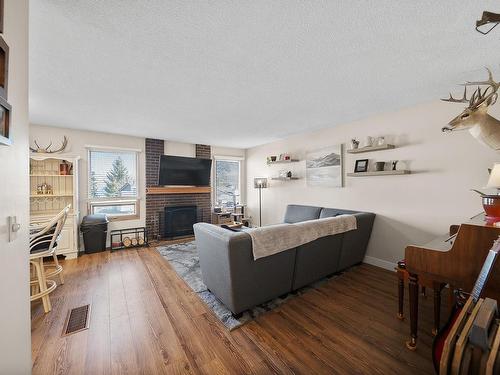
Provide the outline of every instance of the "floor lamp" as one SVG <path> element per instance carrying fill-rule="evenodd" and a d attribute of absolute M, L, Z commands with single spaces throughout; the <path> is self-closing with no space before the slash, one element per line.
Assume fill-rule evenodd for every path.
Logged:
<path fill-rule="evenodd" d="M 259 191 L 259 227 L 261 226 L 262 220 L 262 206 L 261 201 L 262 193 L 262 189 L 267 188 L 267 178 L 254 178 L 254 188 L 258 189 Z"/>

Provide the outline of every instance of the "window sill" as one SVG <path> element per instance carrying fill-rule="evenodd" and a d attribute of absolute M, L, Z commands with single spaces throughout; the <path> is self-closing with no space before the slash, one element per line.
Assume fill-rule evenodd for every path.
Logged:
<path fill-rule="evenodd" d="M 132 220 L 136 220 L 140 219 L 140 216 L 138 215 L 126 215 L 122 216 L 108 216 L 108 221 L 111 222 L 115 222 Z"/>

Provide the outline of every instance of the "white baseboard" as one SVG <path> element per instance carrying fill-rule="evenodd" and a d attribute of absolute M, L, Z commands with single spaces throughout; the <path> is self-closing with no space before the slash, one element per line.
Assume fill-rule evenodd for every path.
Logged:
<path fill-rule="evenodd" d="M 363 262 L 372 265 L 391 271 L 393 271 L 397 264 L 392 262 L 369 256 L 365 256 Z"/>

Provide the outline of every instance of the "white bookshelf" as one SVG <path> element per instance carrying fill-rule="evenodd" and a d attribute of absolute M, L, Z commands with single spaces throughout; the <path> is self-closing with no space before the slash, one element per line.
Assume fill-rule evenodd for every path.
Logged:
<path fill-rule="evenodd" d="M 64 227 L 61 233 L 61 237 L 58 243 L 57 254 L 65 255 L 68 258 L 76 258 L 78 254 L 78 231 L 79 215 L 78 174 L 78 167 L 79 157 L 63 154 L 44 154 L 32 153 L 30 156 L 30 221 L 35 224 L 49 220 L 69 204 L 71 204 L 71 209 Z M 70 174 L 66 175 L 60 175 L 60 166 L 64 161 L 71 166 Z M 51 188 L 41 193 L 37 187 L 44 185 Z"/>

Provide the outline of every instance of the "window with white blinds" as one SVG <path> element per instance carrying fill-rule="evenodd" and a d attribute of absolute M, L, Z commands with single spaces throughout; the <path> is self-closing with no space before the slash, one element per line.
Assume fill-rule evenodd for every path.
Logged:
<path fill-rule="evenodd" d="M 106 150 L 89 149 L 89 168 L 88 173 L 89 185 L 88 189 L 89 207 L 90 213 L 104 213 L 111 217 L 121 217 L 134 216 L 138 215 L 138 155 L 136 151 Z"/>

